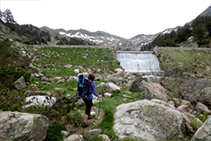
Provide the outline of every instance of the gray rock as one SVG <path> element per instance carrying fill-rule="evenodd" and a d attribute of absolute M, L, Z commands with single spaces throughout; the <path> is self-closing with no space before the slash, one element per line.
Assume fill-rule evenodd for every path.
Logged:
<path fill-rule="evenodd" d="M 61 77 L 56 77 L 52 78 L 53 81 L 57 81 L 63 78 Z"/>
<path fill-rule="evenodd" d="M 70 64 L 62 66 L 65 68 L 71 68 L 73 66 Z"/>
<path fill-rule="evenodd" d="M 122 104 L 116 107 L 116 112 L 114 115 L 115 118 L 114 123 L 113 129 L 120 139 L 123 139 L 127 137 L 133 138 L 137 140 L 157 141 L 162 140 L 167 140 L 176 139 L 181 140 L 185 139 L 183 134 L 185 130 L 185 126 L 182 114 L 178 111 L 170 107 L 167 107 L 162 104 L 155 103 L 148 100 L 140 100 L 135 102 L 124 104 Z"/>
<path fill-rule="evenodd" d="M 32 103 L 22 106 L 22 108 L 27 108 L 31 106 L 46 106 L 50 107 L 54 105 L 56 101 L 56 98 L 54 97 L 45 96 L 39 95 L 35 95 L 37 96 L 31 96 L 26 98 L 25 101 L 26 102 L 27 102 L 31 101 Z"/>
<path fill-rule="evenodd" d="M 211 139 L 211 117 L 207 119 L 204 123 L 196 132 L 192 138 L 191 141 L 210 141 Z"/>
<path fill-rule="evenodd" d="M 67 138 L 63 140 L 65 141 L 83 141 L 83 136 L 82 135 L 74 134 L 72 135 L 71 135 Z"/>
<path fill-rule="evenodd" d="M 85 137 L 91 137 L 97 135 L 99 135 L 102 131 L 99 129 L 94 129 L 92 130 L 86 130 L 84 131 Z"/>
<path fill-rule="evenodd" d="M 57 84 L 62 83 L 66 82 L 65 81 L 64 79 L 61 79 L 56 82 Z"/>
<path fill-rule="evenodd" d="M 65 126 L 66 130 L 70 132 L 75 131 L 75 128 L 71 125 L 69 124 Z"/>
<path fill-rule="evenodd" d="M 75 69 L 74 72 L 75 73 L 79 73 L 80 72 L 79 69 Z"/>
<path fill-rule="evenodd" d="M 110 140 L 107 135 L 103 134 L 98 135 L 103 138 L 103 141 L 110 141 Z"/>
<path fill-rule="evenodd" d="M 26 87 L 26 83 L 24 77 L 22 76 L 16 81 L 15 81 L 14 85 L 16 89 L 21 89 Z"/>
<path fill-rule="evenodd" d="M 138 88 L 141 93 L 142 93 L 141 98 L 142 99 L 159 99 L 165 101 L 167 101 L 170 97 L 165 89 L 166 88 L 163 88 L 160 84 L 156 83 L 149 82 L 143 81 L 139 84 L 139 87 Z"/>
<path fill-rule="evenodd" d="M 49 83 L 50 79 L 48 78 L 43 76 L 41 79 L 41 81 L 48 81 Z"/>
<path fill-rule="evenodd" d="M 120 86 L 119 88 L 117 85 L 116 85 L 110 82 L 109 83 L 105 83 L 103 86 L 104 91 L 106 92 L 113 93 L 117 92 L 117 93 L 121 92 Z"/>
<path fill-rule="evenodd" d="M 42 81 L 41 84 L 50 85 L 52 84 L 50 82 Z"/>
<path fill-rule="evenodd" d="M 0 140 L 3 141 L 12 141 L 16 139 L 19 140 L 37 141 L 41 141 L 45 139 L 47 130 L 48 128 L 48 118 L 45 116 L 40 115 L 36 114 L 22 113 L 16 112 L 5 111 L 5 112 L 0 111 Z M 10 117 L 7 115 L 15 114 L 13 115 L 17 115 L 17 113 L 18 113 L 19 116 Z"/>
<path fill-rule="evenodd" d="M 80 98 L 75 104 L 75 106 L 80 107 L 85 106 L 85 105 L 84 101 Z"/>
<path fill-rule="evenodd" d="M 105 80 L 107 83 L 111 82 L 117 85 L 120 85 L 120 83 L 118 79 L 114 77 L 109 77 Z"/>
<path fill-rule="evenodd" d="M 131 96 L 123 95 L 124 98 L 131 98 L 129 99 L 133 98 Z"/>
<path fill-rule="evenodd" d="M 78 80 L 79 79 L 75 76 L 70 76 L 66 78 L 67 80 L 67 82 L 74 80 Z"/>
<path fill-rule="evenodd" d="M 131 89 L 136 92 L 139 92 L 139 86 L 142 80 L 143 80 L 142 77 L 139 77 L 137 78 L 132 82 Z"/>
<path fill-rule="evenodd" d="M 95 74 L 95 80 L 98 81 L 103 80 L 103 77 L 101 75 L 97 74 Z"/>
<path fill-rule="evenodd" d="M 113 95 L 110 93 L 105 93 L 104 96 L 107 97 L 111 97 Z"/>
<path fill-rule="evenodd" d="M 62 130 L 61 133 L 62 134 L 66 137 L 68 136 L 69 132 L 67 131 Z"/>
<path fill-rule="evenodd" d="M 197 111 L 203 114 L 204 112 L 210 114 L 211 112 L 206 105 L 202 104 L 203 103 L 198 102 L 195 108 L 196 110 Z"/>

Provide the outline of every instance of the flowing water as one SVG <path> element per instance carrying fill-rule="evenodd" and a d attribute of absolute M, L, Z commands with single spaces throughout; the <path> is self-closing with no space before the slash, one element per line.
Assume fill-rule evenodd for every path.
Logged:
<path fill-rule="evenodd" d="M 134 72 L 139 73 L 144 73 L 148 74 L 153 73 L 157 73 L 162 72 L 159 65 L 159 62 L 156 56 L 150 52 L 129 52 L 120 51 L 116 53 L 117 57 L 117 58 L 120 62 L 120 64 L 125 70 L 126 71 Z"/>

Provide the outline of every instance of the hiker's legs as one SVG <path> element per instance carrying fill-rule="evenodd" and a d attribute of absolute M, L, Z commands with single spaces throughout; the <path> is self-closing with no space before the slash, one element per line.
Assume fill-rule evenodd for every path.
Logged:
<path fill-rule="evenodd" d="M 84 101 L 86 104 L 86 106 L 84 118 L 84 122 L 87 122 L 88 118 L 90 114 L 91 108 L 93 105 L 92 100 L 88 100 L 84 99 Z"/>

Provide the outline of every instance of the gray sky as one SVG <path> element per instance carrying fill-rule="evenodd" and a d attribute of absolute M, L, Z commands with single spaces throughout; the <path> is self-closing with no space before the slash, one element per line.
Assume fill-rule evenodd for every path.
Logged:
<path fill-rule="evenodd" d="M 197 17 L 201 13 L 210 6 L 211 0 L 0 0 L 0 8 L 3 12 L 7 8 L 11 10 L 15 20 L 20 24 L 31 24 L 38 27 L 47 26 L 54 29 L 61 28 L 66 30 L 73 29 L 79 29 L 81 28 L 93 32 L 100 30 L 108 33 L 126 38 L 131 38 L 139 34 L 154 34 L 162 31 L 168 28 L 172 28 L 177 26 L 181 26 Z"/>

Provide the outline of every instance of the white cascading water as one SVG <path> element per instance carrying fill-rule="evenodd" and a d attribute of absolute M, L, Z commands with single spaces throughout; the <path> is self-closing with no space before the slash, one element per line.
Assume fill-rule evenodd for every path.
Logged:
<path fill-rule="evenodd" d="M 118 53 L 117 51 L 117 58 L 120 62 L 120 65 L 126 70 L 124 71 L 137 72 L 143 73 L 160 72 L 161 70 L 159 64 L 159 62 L 157 58 L 154 54 L 138 53 Z"/>

